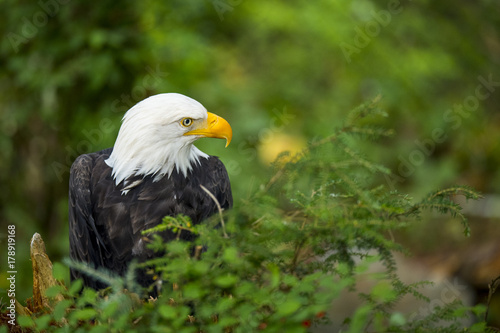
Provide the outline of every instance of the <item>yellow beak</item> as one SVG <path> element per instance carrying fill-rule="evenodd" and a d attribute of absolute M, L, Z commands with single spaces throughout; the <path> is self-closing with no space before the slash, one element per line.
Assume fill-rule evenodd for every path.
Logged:
<path fill-rule="evenodd" d="M 231 127 L 228 122 L 224 119 L 212 113 L 208 112 L 207 122 L 202 126 L 185 133 L 184 135 L 196 135 L 204 137 L 217 138 L 226 139 L 226 148 L 231 141 L 232 137 L 232 131 Z"/>

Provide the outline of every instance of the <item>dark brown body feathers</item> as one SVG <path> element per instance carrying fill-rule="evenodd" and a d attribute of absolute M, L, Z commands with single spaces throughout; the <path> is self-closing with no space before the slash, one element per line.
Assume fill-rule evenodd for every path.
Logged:
<path fill-rule="evenodd" d="M 137 176 L 127 180 L 126 185 L 120 184 L 116 185 L 111 173 L 112 169 L 104 162 L 112 152 L 112 148 L 98 152 L 79 156 L 72 165 L 69 186 L 69 223 L 70 255 L 71 259 L 89 264 L 93 269 L 102 267 L 121 275 L 125 273 L 131 260 L 136 259 L 141 262 L 153 256 L 152 250 L 147 249 L 141 235 L 141 231 L 155 226 L 160 223 L 164 216 L 174 216 L 181 214 L 189 216 L 195 225 L 217 212 L 217 207 L 213 199 L 201 189 L 200 185 L 204 186 L 216 197 L 222 208 L 226 209 L 232 207 L 232 197 L 230 183 L 225 167 L 217 157 L 211 156 L 207 158 L 200 157 L 199 164 L 193 164 L 193 168 L 186 177 L 174 170 L 170 177 L 166 176 L 154 183 L 154 176 Z M 76 270 L 71 270 L 71 279 L 83 278 L 85 285 L 98 289 L 105 287 L 105 285 Z M 126 195 L 122 194 L 123 188 L 137 181 L 141 183 L 129 190 Z M 163 234 L 166 242 L 176 237 L 169 231 Z M 139 276 L 141 284 L 146 285 L 151 282 L 149 278 Z M 193 236 L 185 232 L 181 238 L 188 240 Z"/>

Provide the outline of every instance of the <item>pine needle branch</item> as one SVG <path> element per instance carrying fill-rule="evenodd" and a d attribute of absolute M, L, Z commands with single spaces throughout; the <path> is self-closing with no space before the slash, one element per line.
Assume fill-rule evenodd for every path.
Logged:
<path fill-rule="evenodd" d="M 119 290 L 123 289 L 124 285 L 124 282 L 122 278 L 110 271 L 102 268 L 96 269 L 92 268 L 85 263 L 79 262 L 67 258 L 63 259 L 63 263 L 69 267 L 82 272 L 104 283 L 113 287 L 114 289 Z"/>

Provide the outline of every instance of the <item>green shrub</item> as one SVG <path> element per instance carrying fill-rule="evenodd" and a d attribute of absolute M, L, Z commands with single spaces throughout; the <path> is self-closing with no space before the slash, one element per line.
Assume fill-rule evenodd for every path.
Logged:
<path fill-rule="evenodd" d="M 356 290 L 356 277 L 365 272 L 370 263 L 381 262 L 386 272 L 374 276 L 375 285 L 369 293 L 358 293 L 364 302 L 344 323 L 344 332 L 481 332 L 487 330 L 484 322 L 461 328 L 458 319 L 465 317 L 481 316 L 485 310 L 484 305 L 469 309 L 458 302 L 436 310 L 427 317 L 413 322 L 393 308 L 403 296 L 410 294 L 419 299 L 427 299 L 418 290 L 425 282 L 406 284 L 397 277 L 393 253 L 404 251 L 404 247 L 390 239 L 390 233 L 422 220 L 421 213 L 426 209 L 448 214 L 461 218 L 465 234 L 470 234 L 467 221 L 452 197 L 462 195 L 469 199 L 478 199 L 478 194 L 474 190 L 461 186 L 435 191 L 419 201 L 414 201 L 407 195 L 389 189 L 385 181 L 390 170 L 368 160 L 360 148 L 362 142 L 372 144 L 378 140 L 385 140 L 392 133 L 379 125 L 384 113 L 377 109 L 376 103 L 368 103 L 352 111 L 342 127 L 335 129 L 332 136 L 311 142 L 306 150 L 294 157 L 283 153 L 275 163 L 271 179 L 248 198 L 237 198 L 234 208 L 194 227 L 185 216 L 166 217 L 162 224 L 144 233 L 153 249 L 166 252 L 163 256 L 141 264 L 132 264 L 128 275 L 120 278 L 101 272 L 92 271 L 82 265 L 69 263 L 73 267 L 85 270 L 111 285 L 110 289 L 100 293 L 87 289 L 81 290 L 81 281 L 74 282 L 68 290 L 57 287 L 51 293 L 63 293 L 66 298 L 47 313 L 31 318 L 18 318 L 21 326 L 65 332 L 256 332 L 304 332 L 314 325 L 328 322 L 326 311 L 343 290 Z M 161 286 L 159 297 L 145 301 L 149 290 L 142 290 L 134 281 L 134 271 L 137 267 L 149 270 L 157 279 L 156 286 Z M 190 232 L 198 235 L 194 243 L 179 241 L 164 243 L 156 233 L 167 228 L 179 233 Z M 436 327 L 437 319 L 446 323 Z"/>

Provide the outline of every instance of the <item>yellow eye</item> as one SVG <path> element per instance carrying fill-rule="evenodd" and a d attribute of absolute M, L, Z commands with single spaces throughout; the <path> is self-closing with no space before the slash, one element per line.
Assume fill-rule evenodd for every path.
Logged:
<path fill-rule="evenodd" d="M 192 125 L 193 121 L 193 119 L 191 118 L 183 118 L 181 121 L 181 125 L 185 127 L 188 127 Z"/>

